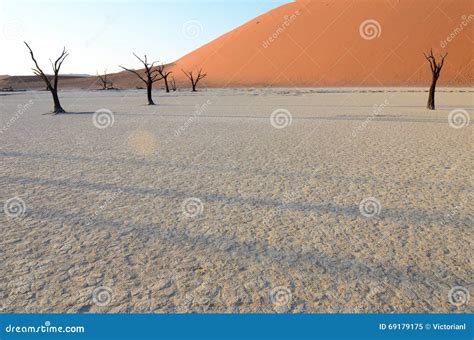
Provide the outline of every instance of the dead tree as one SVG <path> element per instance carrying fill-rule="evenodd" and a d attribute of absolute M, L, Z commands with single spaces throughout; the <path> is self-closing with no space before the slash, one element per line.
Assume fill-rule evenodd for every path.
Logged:
<path fill-rule="evenodd" d="M 99 81 L 102 87 L 102 90 L 106 90 L 113 89 L 113 82 L 108 80 L 107 79 L 107 74 L 105 69 L 103 75 L 100 75 L 97 71 L 98 83 Z"/>
<path fill-rule="evenodd" d="M 155 105 L 152 98 L 152 88 L 154 83 L 160 80 L 158 70 L 153 65 L 157 62 L 148 63 L 146 54 L 143 60 L 134 53 L 132 54 L 144 65 L 145 69 L 145 79 L 141 74 L 134 70 L 130 69 L 124 67 L 119 65 L 123 69 L 129 72 L 133 73 L 141 80 L 146 84 L 147 91 L 148 105 Z"/>
<path fill-rule="evenodd" d="M 163 79 L 165 83 L 166 92 L 168 93 L 170 92 L 167 77 L 173 72 L 171 71 L 165 71 L 165 67 L 163 64 L 160 66 L 158 66 L 157 70 L 161 77 L 161 79 Z"/>
<path fill-rule="evenodd" d="M 177 89 L 175 80 L 174 76 L 172 76 L 171 81 L 171 86 L 173 91 L 177 91 L 175 90 Z"/>
<path fill-rule="evenodd" d="M 202 72 L 202 68 L 201 68 L 198 73 L 196 77 L 193 75 L 193 71 L 186 71 L 182 70 L 183 72 L 186 76 L 191 82 L 192 86 L 192 91 L 195 92 L 196 92 L 196 86 L 199 81 L 205 77 L 206 77 L 207 74 L 203 74 Z"/>
<path fill-rule="evenodd" d="M 435 92 L 437 81 L 440 75 L 441 70 L 443 66 L 447 53 L 443 56 L 441 56 L 441 61 L 437 63 L 435 56 L 433 55 L 432 48 L 429 55 L 424 54 L 425 57 L 428 61 L 429 62 L 432 74 L 432 81 L 429 92 L 429 96 L 427 104 L 427 108 L 431 110 L 435 110 Z"/>
<path fill-rule="evenodd" d="M 41 78 L 45 82 L 47 90 L 51 92 L 53 99 L 54 105 L 53 114 L 61 113 L 65 112 L 60 103 L 58 95 L 58 84 L 59 72 L 63 62 L 69 54 L 66 51 L 64 46 L 62 53 L 54 62 L 50 59 L 53 70 L 54 75 L 52 81 L 48 78 L 39 66 L 37 61 L 34 56 L 33 52 L 29 45 L 25 42 L 24 42 L 28 49 L 30 53 L 32 59 L 35 65 L 35 68 L 32 68 L 34 74 Z"/>

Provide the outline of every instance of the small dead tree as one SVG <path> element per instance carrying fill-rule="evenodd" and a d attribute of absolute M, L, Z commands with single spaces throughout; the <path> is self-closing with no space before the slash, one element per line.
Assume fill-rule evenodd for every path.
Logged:
<path fill-rule="evenodd" d="M 139 73 L 135 70 L 129 69 L 119 65 L 123 69 L 134 74 L 141 80 L 146 84 L 147 91 L 148 105 L 155 105 L 152 98 L 152 91 L 153 83 L 157 82 L 157 81 L 161 80 L 160 75 L 158 72 L 157 68 L 154 67 L 155 61 L 151 63 L 148 63 L 146 54 L 143 60 L 134 53 L 132 54 L 144 65 L 145 69 L 145 78 Z"/>
<path fill-rule="evenodd" d="M 163 79 L 165 83 L 166 92 L 168 93 L 170 92 L 167 77 L 173 72 L 171 71 L 165 71 L 165 67 L 163 64 L 160 66 L 158 66 L 157 70 L 161 77 L 161 79 Z"/>
<path fill-rule="evenodd" d="M 191 82 L 192 86 L 192 91 L 195 92 L 197 91 L 196 88 L 198 82 L 205 77 L 206 77 L 207 74 L 203 74 L 202 72 L 202 68 L 201 68 L 196 76 L 194 76 L 193 71 L 186 71 L 182 70 L 183 72 L 186 76 Z"/>
<path fill-rule="evenodd" d="M 437 62 L 432 50 L 431 48 L 429 56 L 428 55 L 424 53 L 425 58 L 427 59 L 430 65 L 431 70 L 432 74 L 432 81 L 429 92 L 429 96 L 427 104 L 427 108 L 431 110 L 435 110 L 435 93 L 437 81 L 440 75 L 441 70 L 443 66 L 447 53 L 443 56 L 441 56 L 441 61 Z"/>
<path fill-rule="evenodd" d="M 24 42 L 28 49 L 30 53 L 32 59 L 35 65 L 35 68 L 32 68 L 33 73 L 39 77 L 45 82 L 47 90 L 51 92 L 53 99 L 54 105 L 53 114 L 61 113 L 65 112 L 60 103 L 58 95 L 58 84 L 59 72 L 63 62 L 69 54 L 66 51 L 64 46 L 62 53 L 54 62 L 50 59 L 51 64 L 53 69 L 53 77 L 52 82 L 39 66 L 37 61 L 32 50 L 28 44 Z"/>
<path fill-rule="evenodd" d="M 173 91 L 176 91 L 177 89 L 175 80 L 174 76 L 172 76 L 171 81 L 171 86 Z"/>
<path fill-rule="evenodd" d="M 107 70 L 104 70 L 104 74 L 102 75 L 100 75 L 97 71 L 98 83 L 99 81 L 102 87 L 102 90 L 106 90 L 113 89 L 113 82 L 109 80 L 107 80 Z"/>

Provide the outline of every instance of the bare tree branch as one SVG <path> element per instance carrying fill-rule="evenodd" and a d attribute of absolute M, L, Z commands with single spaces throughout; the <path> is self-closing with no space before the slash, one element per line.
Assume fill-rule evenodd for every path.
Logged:
<path fill-rule="evenodd" d="M 432 82 L 430 88 L 428 101 L 427 106 L 428 109 L 433 110 L 435 109 L 435 93 L 437 81 L 439 77 L 444 64 L 445 59 L 448 53 L 441 56 L 441 61 L 438 63 L 436 59 L 431 48 L 429 54 L 423 53 L 425 59 L 429 62 L 432 75 Z"/>
<path fill-rule="evenodd" d="M 58 95 L 58 88 L 59 72 L 62 64 L 69 54 L 66 51 L 65 47 L 64 47 L 60 56 L 56 59 L 54 64 L 50 58 L 50 62 L 53 70 L 53 85 L 47 75 L 43 71 L 40 67 L 35 57 L 33 52 L 28 43 L 24 42 L 29 51 L 31 58 L 35 64 L 35 68 L 32 68 L 33 73 L 39 77 L 45 82 L 47 90 L 51 92 L 53 98 L 54 104 L 54 108 L 53 113 L 61 113 L 65 112 L 60 103 Z"/>
<path fill-rule="evenodd" d="M 196 88 L 197 84 L 199 81 L 207 76 L 207 74 L 203 74 L 202 71 L 202 67 L 198 72 L 198 73 L 195 79 L 193 72 L 194 71 L 186 71 L 182 69 L 182 71 L 190 81 L 192 85 L 192 91 L 195 92 L 196 92 Z"/>
<path fill-rule="evenodd" d="M 147 79 L 146 81 L 139 73 L 134 70 L 126 68 L 120 65 L 118 66 L 126 71 L 133 73 L 138 77 L 145 83 L 147 83 Z"/>
<path fill-rule="evenodd" d="M 161 65 L 156 68 L 158 69 L 156 69 L 158 73 L 164 81 L 165 83 L 165 88 L 167 93 L 171 91 L 169 91 L 168 79 L 167 81 L 168 76 L 173 72 L 171 71 L 167 71 L 166 72 L 165 67 L 162 63 Z"/>
<path fill-rule="evenodd" d="M 134 53 L 132 54 L 144 65 L 145 69 L 145 77 L 142 77 L 137 71 L 130 69 L 124 67 L 119 65 L 123 69 L 134 74 L 141 80 L 146 84 L 147 88 L 148 104 L 153 106 L 154 104 L 152 97 L 152 87 L 154 83 L 162 79 L 163 78 L 159 78 L 159 74 L 154 66 L 157 61 L 155 61 L 150 64 L 146 54 L 143 59 Z"/>
<path fill-rule="evenodd" d="M 103 90 L 113 89 L 113 82 L 107 79 L 107 71 L 105 68 L 104 73 L 104 75 L 103 76 L 98 73 L 98 70 L 97 73 L 98 81 L 100 81 L 102 87 L 102 91 Z"/>

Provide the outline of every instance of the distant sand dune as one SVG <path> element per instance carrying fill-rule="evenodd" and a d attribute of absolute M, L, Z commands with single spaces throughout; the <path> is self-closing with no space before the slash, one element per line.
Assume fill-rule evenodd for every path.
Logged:
<path fill-rule="evenodd" d="M 208 76 L 200 83 L 201 87 L 272 86 L 429 86 L 431 76 L 428 64 L 422 55 L 432 47 L 435 53 L 449 53 L 439 81 L 439 85 L 462 86 L 474 86 L 474 5 L 472 0 L 411 0 L 389 1 L 324 0 L 304 1 L 300 0 L 277 8 L 227 33 L 169 65 L 179 87 L 190 87 L 181 70 L 191 70 L 202 66 Z M 29 88 L 44 88 L 42 82 L 32 76 L 0 78 L 0 87 Z M 143 86 L 135 75 L 123 72 L 109 76 L 115 86 L 125 88 Z M 69 77 L 61 80 L 61 88 L 97 88 L 95 78 Z M 161 82 L 154 87 L 164 87 Z"/>

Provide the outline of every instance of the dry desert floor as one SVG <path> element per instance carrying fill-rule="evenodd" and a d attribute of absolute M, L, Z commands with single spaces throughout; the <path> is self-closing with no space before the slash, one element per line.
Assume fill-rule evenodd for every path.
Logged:
<path fill-rule="evenodd" d="M 474 113 L 474 89 L 441 89 L 437 92 L 437 111 L 425 110 L 427 95 L 422 89 L 204 89 L 197 93 L 155 91 L 156 106 L 147 106 L 145 91 L 61 91 L 62 106 L 71 113 L 54 116 L 44 114 L 52 109 L 49 92 L 0 93 L 0 312 L 305 312 L 472 312 L 474 308 L 468 292 L 474 292 L 472 259 L 473 163 L 473 123 L 467 124 Z"/>

